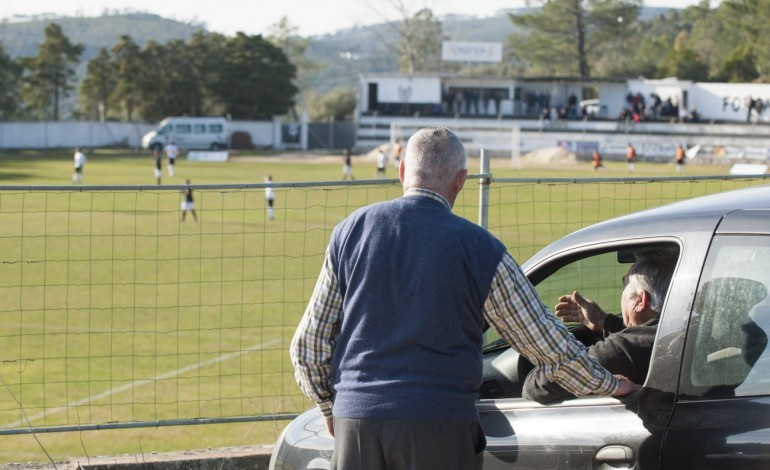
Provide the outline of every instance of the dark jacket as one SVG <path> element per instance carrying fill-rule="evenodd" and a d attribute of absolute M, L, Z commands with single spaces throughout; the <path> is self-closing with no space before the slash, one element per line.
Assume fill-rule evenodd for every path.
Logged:
<path fill-rule="evenodd" d="M 604 340 L 600 341 L 589 348 L 589 354 L 597 359 L 599 363 L 612 373 L 625 376 L 637 384 L 643 384 L 646 378 L 659 319 L 655 318 L 642 325 L 627 327 L 608 335 Z M 523 397 L 542 403 L 546 403 L 575 398 L 572 394 L 557 384 L 548 380 L 545 375 L 539 368 L 535 368 L 527 376 L 523 389 Z M 611 332 L 623 324 L 619 316 L 609 315 L 605 327 L 605 332 Z"/>

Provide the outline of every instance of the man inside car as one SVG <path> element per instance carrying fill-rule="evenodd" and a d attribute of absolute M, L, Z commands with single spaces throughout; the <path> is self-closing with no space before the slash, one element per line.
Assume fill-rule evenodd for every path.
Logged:
<path fill-rule="evenodd" d="M 597 359 L 599 363 L 612 373 L 626 377 L 635 383 L 643 384 L 646 378 L 660 314 L 673 273 L 677 255 L 667 248 L 634 253 L 636 260 L 623 278 L 624 288 L 621 294 L 621 316 L 607 314 L 593 301 L 583 298 L 577 290 L 570 296 L 562 296 L 555 308 L 555 314 L 568 322 L 580 322 L 593 332 L 602 334 L 604 339 L 589 347 L 589 354 Z M 523 397 L 542 403 L 550 403 L 576 397 L 556 383 L 548 380 L 542 370 L 535 368 L 527 376 L 523 389 Z"/>

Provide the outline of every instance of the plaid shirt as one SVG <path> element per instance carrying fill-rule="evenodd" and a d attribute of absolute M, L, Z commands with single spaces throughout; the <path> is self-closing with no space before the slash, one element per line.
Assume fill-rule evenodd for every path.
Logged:
<path fill-rule="evenodd" d="M 597 394 L 610 395 L 618 388 L 617 379 L 588 355 L 585 347 L 574 339 L 562 323 L 542 304 L 535 290 L 511 255 L 505 252 L 498 266 L 483 311 L 485 319 L 508 343 L 542 370 L 549 379 L 557 382 L 575 395 Z M 295 377 L 304 394 L 318 405 L 325 417 L 332 416 L 333 380 L 331 366 L 343 301 L 327 250 L 323 266 L 307 308 L 291 343 L 290 352 L 295 369 Z M 422 189 L 412 189 L 405 192 L 405 197 L 424 196 L 440 201 L 451 209 L 450 205 L 441 195 Z"/>

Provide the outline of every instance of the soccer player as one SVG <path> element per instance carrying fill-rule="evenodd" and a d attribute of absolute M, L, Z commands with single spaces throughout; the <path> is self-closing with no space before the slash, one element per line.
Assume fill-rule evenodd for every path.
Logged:
<path fill-rule="evenodd" d="M 81 184 L 83 181 L 83 172 L 85 163 L 87 159 L 85 155 L 80 148 L 75 148 L 74 159 L 74 171 L 72 179 L 73 183 L 77 184 Z"/>
<path fill-rule="evenodd" d="M 174 177 L 175 173 L 174 164 L 175 166 L 175 161 L 178 156 L 180 152 L 174 141 L 172 141 L 164 148 L 164 152 L 167 158 L 167 171 L 169 177 Z"/>
<path fill-rule="evenodd" d="M 181 191 L 184 196 L 181 206 L 181 221 L 184 222 L 186 214 L 189 211 L 192 215 L 195 221 L 197 221 L 197 216 L 195 210 L 193 194 L 193 190 L 190 186 L 190 179 L 186 179 L 186 187 Z"/>

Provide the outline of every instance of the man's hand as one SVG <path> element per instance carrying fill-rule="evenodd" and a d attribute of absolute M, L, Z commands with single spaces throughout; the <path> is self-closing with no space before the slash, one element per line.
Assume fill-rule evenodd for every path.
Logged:
<path fill-rule="evenodd" d="M 619 386 L 617 390 L 611 395 L 614 397 L 621 397 L 640 390 L 642 386 L 630 381 L 629 379 L 624 376 L 616 374 L 615 376 L 619 382 Z"/>
<path fill-rule="evenodd" d="M 327 429 L 331 436 L 334 437 L 334 424 L 333 417 L 326 417 L 325 420 Z"/>
<path fill-rule="evenodd" d="M 561 296 L 558 303 L 555 307 L 555 314 L 559 317 L 568 322 L 577 322 L 581 323 L 594 332 L 602 332 L 604 328 L 604 322 L 607 314 L 593 301 L 582 297 L 577 290 L 570 296 Z"/>

